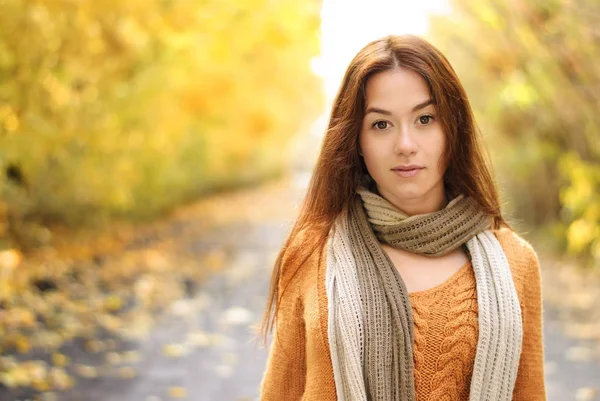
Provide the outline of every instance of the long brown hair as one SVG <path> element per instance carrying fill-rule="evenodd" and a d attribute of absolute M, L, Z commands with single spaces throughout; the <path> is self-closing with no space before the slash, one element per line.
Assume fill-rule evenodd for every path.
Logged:
<path fill-rule="evenodd" d="M 492 228 L 511 227 L 501 214 L 498 192 L 491 170 L 491 165 L 464 89 L 449 62 L 439 50 L 422 38 L 410 35 L 384 37 L 368 44 L 355 56 L 347 69 L 340 88 L 334 101 L 329 122 L 320 154 L 298 217 L 276 260 L 271 279 L 266 309 L 260 331 L 265 341 L 275 322 L 281 296 L 279 292 L 280 279 L 283 269 L 291 269 L 285 273 L 294 275 L 313 252 L 321 248 L 336 217 L 348 207 L 362 178 L 368 173 L 358 151 L 358 135 L 364 115 L 366 82 L 373 74 L 395 68 L 405 68 L 419 73 L 426 81 L 447 139 L 442 162 L 446 167 L 444 177 L 445 189 L 449 195 L 455 196 L 461 193 L 474 198 L 492 219 Z M 291 243 L 300 237 L 302 242 L 300 246 L 290 247 Z"/>

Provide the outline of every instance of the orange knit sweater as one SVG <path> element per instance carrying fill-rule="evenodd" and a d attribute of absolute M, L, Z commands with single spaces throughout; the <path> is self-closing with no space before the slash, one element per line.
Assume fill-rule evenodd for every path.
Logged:
<path fill-rule="evenodd" d="M 414 374 L 416 395 L 416 401 L 443 400 L 468 400 L 471 378 L 473 371 L 478 334 L 478 316 L 476 282 L 472 266 L 470 261 L 445 282 L 440 285 L 425 291 L 409 293 L 413 314 L 415 335 L 413 353 L 415 370 Z"/>
<path fill-rule="evenodd" d="M 325 287 L 325 268 L 326 254 L 324 246 L 321 252 L 315 252 L 297 272 L 283 261 L 280 289 L 287 286 L 282 298 L 274 336 L 261 386 L 261 401 L 333 401 L 337 399 L 327 333 L 327 301 Z M 414 314 L 414 338 L 415 386 L 417 401 L 468 400 L 478 335 L 477 312 L 477 296 L 474 275 L 471 264 L 467 263 L 447 281 L 431 289 L 409 294 Z M 530 244 L 508 228 L 494 231 L 507 257 L 521 306 L 523 323 L 523 345 L 513 397 L 513 401 L 546 401 L 543 365 L 542 313 L 540 268 L 537 256 Z"/>

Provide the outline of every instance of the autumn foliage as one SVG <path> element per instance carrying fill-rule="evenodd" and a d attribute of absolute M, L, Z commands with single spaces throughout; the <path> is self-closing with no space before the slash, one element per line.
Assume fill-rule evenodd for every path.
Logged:
<path fill-rule="evenodd" d="M 285 163 L 285 149 L 293 135 L 300 133 L 321 108 L 320 82 L 310 71 L 310 59 L 318 53 L 319 3 L 314 1 L 268 0 L 235 1 L 137 0 L 126 1 L 8 0 L 0 2 L 0 163 L 0 213 L 4 233 L 30 221 L 78 224 L 113 216 L 147 217 L 208 191 L 261 180 L 280 172 Z M 43 234 L 38 231 L 33 239 L 43 242 Z"/>
<path fill-rule="evenodd" d="M 542 228 L 548 240 L 554 239 L 556 245 L 573 255 L 579 255 L 592 264 L 600 267 L 600 115 L 597 108 L 600 103 L 600 69 L 596 66 L 600 53 L 600 39 L 597 29 L 600 19 L 600 3 L 587 0 L 546 1 L 522 0 L 508 2 L 500 0 L 471 1 L 452 0 L 452 13 L 436 19 L 432 22 L 434 40 L 455 66 L 468 91 L 493 157 L 508 210 L 528 228 Z"/>

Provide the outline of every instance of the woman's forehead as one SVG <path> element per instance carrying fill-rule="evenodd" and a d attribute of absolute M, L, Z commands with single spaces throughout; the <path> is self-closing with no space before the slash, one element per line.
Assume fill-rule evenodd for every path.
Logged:
<path fill-rule="evenodd" d="M 372 108 L 393 111 L 413 112 L 415 108 L 419 109 L 428 105 L 431 98 L 429 89 L 427 84 L 420 74 L 410 70 L 400 68 L 381 72 L 374 75 L 367 80 L 365 95 L 365 110 Z"/>

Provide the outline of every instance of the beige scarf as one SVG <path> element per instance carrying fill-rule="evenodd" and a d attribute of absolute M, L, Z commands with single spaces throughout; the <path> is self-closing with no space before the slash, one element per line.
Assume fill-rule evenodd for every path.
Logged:
<path fill-rule="evenodd" d="M 511 401 L 522 345 L 521 310 L 507 260 L 499 243 L 489 228 L 490 220 L 478 207 L 473 199 L 459 195 L 440 211 L 408 217 L 379 195 L 360 187 L 347 213 L 337 219 L 329 236 L 326 275 L 326 287 L 328 302 L 328 334 L 338 401 L 415 401 L 413 354 L 413 321 L 411 305 L 404 282 L 379 242 L 404 250 L 430 256 L 441 256 L 465 244 L 469 252 L 476 279 L 479 313 L 479 335 L 470 392 L 470 401 Z"/>

